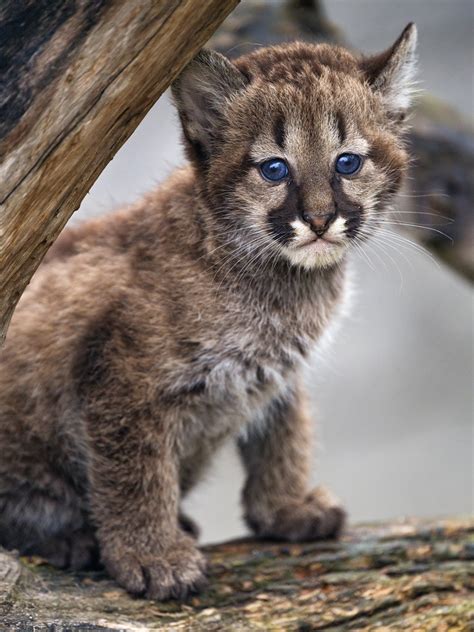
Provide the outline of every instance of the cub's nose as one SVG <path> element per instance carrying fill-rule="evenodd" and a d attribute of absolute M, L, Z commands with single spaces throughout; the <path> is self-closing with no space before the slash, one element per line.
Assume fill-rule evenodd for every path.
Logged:
<path fill-rule="evenodd" d="M 335 212 L 326 213 L 326 214 L 317 213 L 312 213 L 304 212 L 302 215 L 303 220 L 307 223 L 313 232 L 320 238 L 326 231 L 331 223 L 335 218 Z"/>

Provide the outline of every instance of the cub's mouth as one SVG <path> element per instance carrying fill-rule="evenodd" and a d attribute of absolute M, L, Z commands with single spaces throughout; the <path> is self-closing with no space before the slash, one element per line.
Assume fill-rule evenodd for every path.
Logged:
<path fill-rule="evenodd" d="M 307 269 L 322 268 L 329 267 L 338 263 L 343 259 L 349 245 L 347 240 L 341 240 L 334 237 L 325 235 L 319 236 L 301 236 L 283 247 L 283 252 L 293 265 L 300 266 Z"/>
<path fill-rule="evenodd" d="M 315 236 L 305 241 L 306 242 L 296 244 L 294 247 L 298 249 L 307 248 L 312 248 L 317 251 L 319 250 L 321 251 L 325 250 L 330 249 L 334 246 L 340 246 L 344 245 L 342 241 L 332 239 L 326 236 Z"/>

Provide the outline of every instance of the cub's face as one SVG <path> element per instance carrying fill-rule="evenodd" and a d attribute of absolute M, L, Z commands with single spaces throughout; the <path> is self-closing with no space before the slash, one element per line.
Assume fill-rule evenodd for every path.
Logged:
<path fill-rule="evenodd" d="M 238 246 L 240 251 L 285 258 L 293 265 L 307 268 L 332 266 L 341 260 L 352 244 L 362 241 L 373 233 L 399 186 L 407 161 L 402 139 L 402 123 L 408 103 L 416 37 L 415 26 L 409 26 L 391 49 L 374 58 L 358 59 L 343 49 L 322 45 L 294 44 L 260 50 L 232 64 L 216 53 L 202 52 L 190 65 L 173 87 L 189 151 L 216 223 L 216 230 Z"/>

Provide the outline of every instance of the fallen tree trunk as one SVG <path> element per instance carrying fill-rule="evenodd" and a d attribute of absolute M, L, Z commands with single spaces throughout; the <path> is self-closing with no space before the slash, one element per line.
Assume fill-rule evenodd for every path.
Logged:
<path fill-rule="evenodd" d="M 45 253 L 105 166 L 137 126 L 149 109 L 185 65 L 202 46 L 239 0 L 133 0 L 4 0 L 0 9 L 0 54 L 2 73 L 0 80 L 0 344 L 4 336 L 15 305 Z"/>
<path fill-rule="evenodd" d="M 454 631 L 468 630 L 474 622 L 473 579 L 473 544 L 474 521 L 453 520 L 434 523 L 413 522 L 354 528 L 340 543 L 329 542 L 289 545 L 244 540 L 206 547 L 210 562 L 209 589 L 186 604 L 154 602 L 131 598 L 112 581 L 100 573 L 75 575 L 53 570 L 36 559 L 19 559 L 10 553 L 0 553 L 0 617 L 2 632 L 50 631 L 59 632 L 82 630 L 87 632 L 169 630 L 215 631 L 292 630 L 301 632 L 315 630 L 425 630 Z"/>

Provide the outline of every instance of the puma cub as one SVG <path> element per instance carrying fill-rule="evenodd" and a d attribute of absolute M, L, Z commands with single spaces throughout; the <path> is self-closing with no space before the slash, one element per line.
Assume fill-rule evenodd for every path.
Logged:
<path fill-rule="evenodd" d="M 176 171 L 162 186 L 128 208 L 66 231 L 53 246 L 21 300 L 0 355 L 0 545 L 43 557 L 60 567 L 84 568 L 100 561 L 117 582 L 133 593 L 159 599 L 182 597 L 202 586 L 206 560 L 195 544 L 196 527 L 180 510 L 180 501 L 199 480 L 216 449 L 230 436 L 237 441 L 247 476 L 242 498 L 246 521 L 257 536 L 298 541 L 338 536 L 344 523 L 344 511 L 325 489 L 307 489 L 311 429 L 299 383 L 302 362 L 335 318 L 344 296 L 348 252 L 375 232 L 401 182 L 408 158 L 402 137 L 415 60 L 416 28 L 410 24 L 391 48 L 378 55 L 359 58 L 339 47 L 298 43 L 260 49 L 232 63 L 220 54 L 205 49 L 188 65 L 172 87 L 182 126 L 189 165 Z"/>

